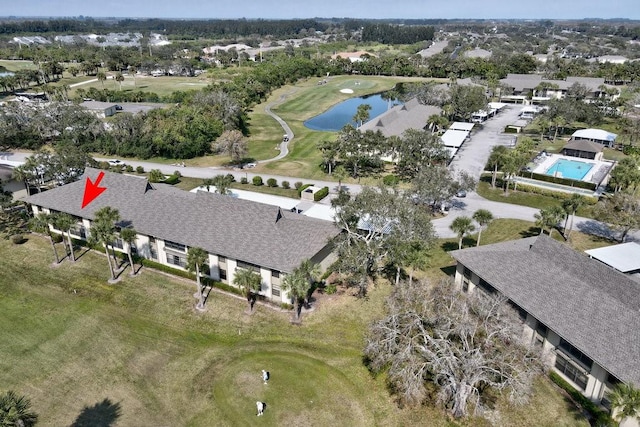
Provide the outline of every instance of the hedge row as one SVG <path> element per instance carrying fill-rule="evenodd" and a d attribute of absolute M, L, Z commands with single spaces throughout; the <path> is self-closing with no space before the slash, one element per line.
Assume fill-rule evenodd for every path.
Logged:
<path fill-rule="evenodd" d="M 319 201 L 326 197 L 329 193 L 329 188 L 325 186 L 319 190 L 314 194 L 314 201 L 318 202 Z"/>
<path fill-rule="evenodd" d="M 570 198 L 572 194 L 564 192 L 549 190 L 547 189 L 531 185 L 524 184 L 519 182 L 517 186 L 518 191 L 541 195 L 551 197 L 562 201 Z M 583 195 L 584 201 L 585 199 L 588 205 L 595 205 L 599 200 L 595 197 Z"/>
<path fill-rule="evenodd" d="M 552 371 L 549 374 L 550 379 L 557 385 L 569 394 L 575 403 L 579 405 L 591 415 L 593 419 L 592 425 L 598 427 L 611 427 L 616 425 L 611 418 L 609 413 L 590 400 L 564 380 L 560 375 Z"/>
<path fill-rule="evenodd" d="M 556 177 L 543 174 L 528 172 L 521 172 L 519 175 L 523 177 L 537 180 L 547 182 L 573 187 L 587 189 L 595 191 L 597 186 L 593 183 L 589 182 L 575 180 L 567 178 Z"/>
<path fill-rule="evenodd" d="M 307 188 L 311 186 L 313 184 L 305 184 L 297 188 L 298 193 L 298 197 L 301 197 L 302 192 Z"/>

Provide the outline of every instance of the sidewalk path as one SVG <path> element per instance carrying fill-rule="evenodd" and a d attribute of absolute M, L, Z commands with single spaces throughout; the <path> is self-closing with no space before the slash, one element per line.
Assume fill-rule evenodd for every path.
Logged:
<path fill-rule="evenodd" d="M 288 140 L 284 141 L 284 137 L 280 145 L 279 149 L 280 153 L 276 157 L 269 159 L 259 161 L 261 164 L 279 160 L 287 156 L 289 152 L 288 148 L 288 144 L 293 140 L 294 136 L 293 132 L 289 126 L 284 120 L 270 110 L 273 107 L 282 104 L 286 99 L 288 95 L 294 94 L 296 90 L 295 89 L 290 92 L 282 95 L 280 97 L 277 101 L 269 103 L 265 107 L 265 112 L 273 118 L 280 124 L 284 131 L 284 134 L 288 136 Z"/>

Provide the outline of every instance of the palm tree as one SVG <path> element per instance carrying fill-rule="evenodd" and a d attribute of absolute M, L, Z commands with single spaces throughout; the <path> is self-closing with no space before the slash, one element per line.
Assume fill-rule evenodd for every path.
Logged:
<path fill-rule="evenodd" d="M 450 227 L 451 230 L 457 233 L 459 240 L 459 249 L 462 249 L 462 245 L 463 239 L 465 235 L 474 231 L 475 227 L 472 222 L 472 219 L 466 216 L 462 216 L 455 218 Z"/>
<path fill-rule="evenodd" d="M 321 269 L 319 264 L 315 263 L 308 259 L 304 259 L 301 263 L 298 268 L 309 283 L 309 289 L 311 289 L 316 281 L 318 280 L 321 274 Z M 305 299 L 310 295 L 306 294 Z"/>
<path fill-rule="evenodd" d="M 611 403 L 612 411 L 612 418 L 617 421 L 618 421 L 620 426 L 626 418 L 630 418 L 640 420 L 640 389 L 636 389 L 632 385 L 619 382 L 609 394 L 609 399 Z"/>
<path fill-rule="evenodd" d="M 36 424 L 38 416 L 31 408 L 30 400 L 24 396 L 20 396 L 12 390 L 10 390 L 0 395 L 0 426 L 11 426 L 30 427 Z"/>
<path fill-rule="evenodd" d="M 115 76 L 115 80 L 119 83 L 119 89 L 121 92 L 122 88 L 122 83 L 125 79 L 123 74 L 121 72 L 117 72 Z"/>
<path fill-rule="evenodd" d="M 99 81 L 101 82 L 102 86 L 103 90 L 104 88 L 104 82 L 107 78 L 106 73 L 102 72 L 98 72 L 96 76 Z"/>
<path fill-rule="evenodd" d="M 121 229 L 120 234 L 121 239 L 127 244 L 127 253 L 131 269 L 130 276 L 135 276 L 136 272 L 132 256 L 132 247 L 135 243 L 137 238 L 137 231 L 133 228 L 128 227 Z"/>
<path fill-rule="evenodd" d="M 213 177 L 212 183 L 216 188 L 215 192 L 219 194 L 226 195 L 231 194 L 230 187 L 232 180 L 231 175 L 226 175 L 220 174 Z"/>
<path fill-rule="evenodd" d="M 32 230 L 38 233 L 45 234 L 48 236 L 51 244 L 55 259 L 55 263 L 59 265 L 60 261 L 57 251 L 49 225 L 51 221 L 50 215 L 42 213 L 34 217 L 30 221 L 30 226 Z"/>
<path fill-rule="evenodd" d="M 562 206 L 565 212 L 565 222 L 564 226 L 563 233 L 568 240 L 571 233 L 573 227 L 573 223 L 577 210 L 586 204 L 585 198 L 579 194 L 573 193 L 570 198 L 563 201 Z M 571 220 L 569 230 L 567 234 L 567 223 L 569 219 L 569 216 L 571 216 Z"/>
<path fill-rule="evenodd" d="M 357 107 L 357 111 L 353 118 L 353 121 L 357 123 L 357 128 L 363 126 L 364 122 L 368 121 L 370 117 L 371 105 L 367 104 L 362 104 Z"/>
<path fill-rule="evenodd" d="M 496 186 L 497 173 L 499 169 L 501 169 L 504 164 L 508 154 L 509 150 L 507 147 L 500 145 L 494 147 L 489 158 L 489 164 L 493 167 L 492 178 L 492 188 L 495 188 Z"/>
<path fill-rule="evenodd" d="M 293 300 L 294 304 L 295 318 L 296 323 L 300 321 L 301 302 L 303 302 L 310 288 L 310 284 L 302 271 L 298 269 L 294 269 L 290 274 L 287 274 L 282 283 L 282 290 L 286 291 Z"/>
<path fill-rule="evenodd" d="M 338 182 L 338 189 L 341 190 L 342 186 L 342 182 L 347 176 L 347 172 L 343 165 L 338 165 L 340 166 L 336 167 L 333 173 L 334 178 L 339 181 Z"/>
<path fill-rule="evenodd" d="M 540 227 L 540 234 L 543 234 L 545 229 L 549 227 L 549 235 L 550 237 L 554 227 L 556 227 L 559 221 L 563 219 L 565 215 L 565 210 L 560 206 L 556 205 L 541 209 L 539 213 L 534 214 L 536 221 L 536 225 Z"/>
<path fill-rule="evenodd" d="M 207 190 L 208 193 L 210 191 L 210 187 L 215 185 L 213 179 L 211 178 L 205 178 L 207 179 L 203 179 L 203 183 L 202 184 Z"/>
<path fill-rule="evenodd" d="M 261 287 L 261 276 L 252 270 L 244 269 L 237 269 L 233 281 L 234 285 L 238 286 L 247 300 L 249 307 L 249 313 L 253 312 L 253 308 L 255 303 L 256 298 L 255 293 L 260 291 Z"/>
<path fill-rule="evenodd" d="M 204 266 L 208 259 L 208 254 L 204 249 L 197 247 L 193 247 L 188 249 L 187 258 L 187 270 L 196 274 L 197 292 L 198 303 L 196 305 L 196 309 L 202 311 L 205 309 L 204 304 L 204 296 L 200 277 L 201 267 Z"/>
<path fill-rule="evenodd" d="M 109 252 L 109 247 L 116 237 L 116 227 L 115 223 L 120 220 L 120 216 L 118 210 L 107 206 L 95 212 L 93 222 L 90 231 L 90 235 L 91 241 L 103 244 L 105 249 L 110 271 L 110 281 L 115 281 L 116 278 L 114 268 L 111 261 L 111 256 Z"/>
<path fill-rule="evenodd" d="M 472 217 L 479 225 L 478 231 L 477 246 L 480 246 L 481 233 L 484 227 L 490 224 L 494 218 L 492 214 L 489 210 L 484 209 L 480 209 L 475 211 Z"/>
<path fill-rule="evenodd" d="M 76 220 L 70 215 L 66 213 L 58 213 L 53 216 L 53 223 L 54 227 L 62 232 L 63 240 L 66 232 L 67 241 L 69 248 L 69 256 L 72 262 L 76 261 L 74 252 L 73 248 L 73 244 L 70 231 L 72 227 L 76 224 Z"/>

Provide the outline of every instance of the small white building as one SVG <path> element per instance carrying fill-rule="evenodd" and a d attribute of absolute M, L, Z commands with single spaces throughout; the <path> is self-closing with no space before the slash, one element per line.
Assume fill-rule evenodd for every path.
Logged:
<path fill-rule="evenodd" d="M 117 111 L 117 104 L 113 103 L 104 102 L 96 101 L 85 101 L 80 104 L 80 106 L 90 111 L 100 118 L 103 118 L 113 116 Z"/>

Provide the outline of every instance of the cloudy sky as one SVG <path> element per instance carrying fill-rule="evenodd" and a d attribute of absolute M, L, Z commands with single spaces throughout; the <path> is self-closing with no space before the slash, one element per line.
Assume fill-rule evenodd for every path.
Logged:
<path fill-rule="evenodd" d="M 637 0 L 439 0 L 155 0 L 1 0 L 0 16 L 71 16 L 118 17 L 199 18 L 254 18 L 277 19 L 324 17 L 383 18 L 462 18 L 495 19 L 510 18 L 524 19 L 619 18 L 640 19 L 640 6 Z"/>

